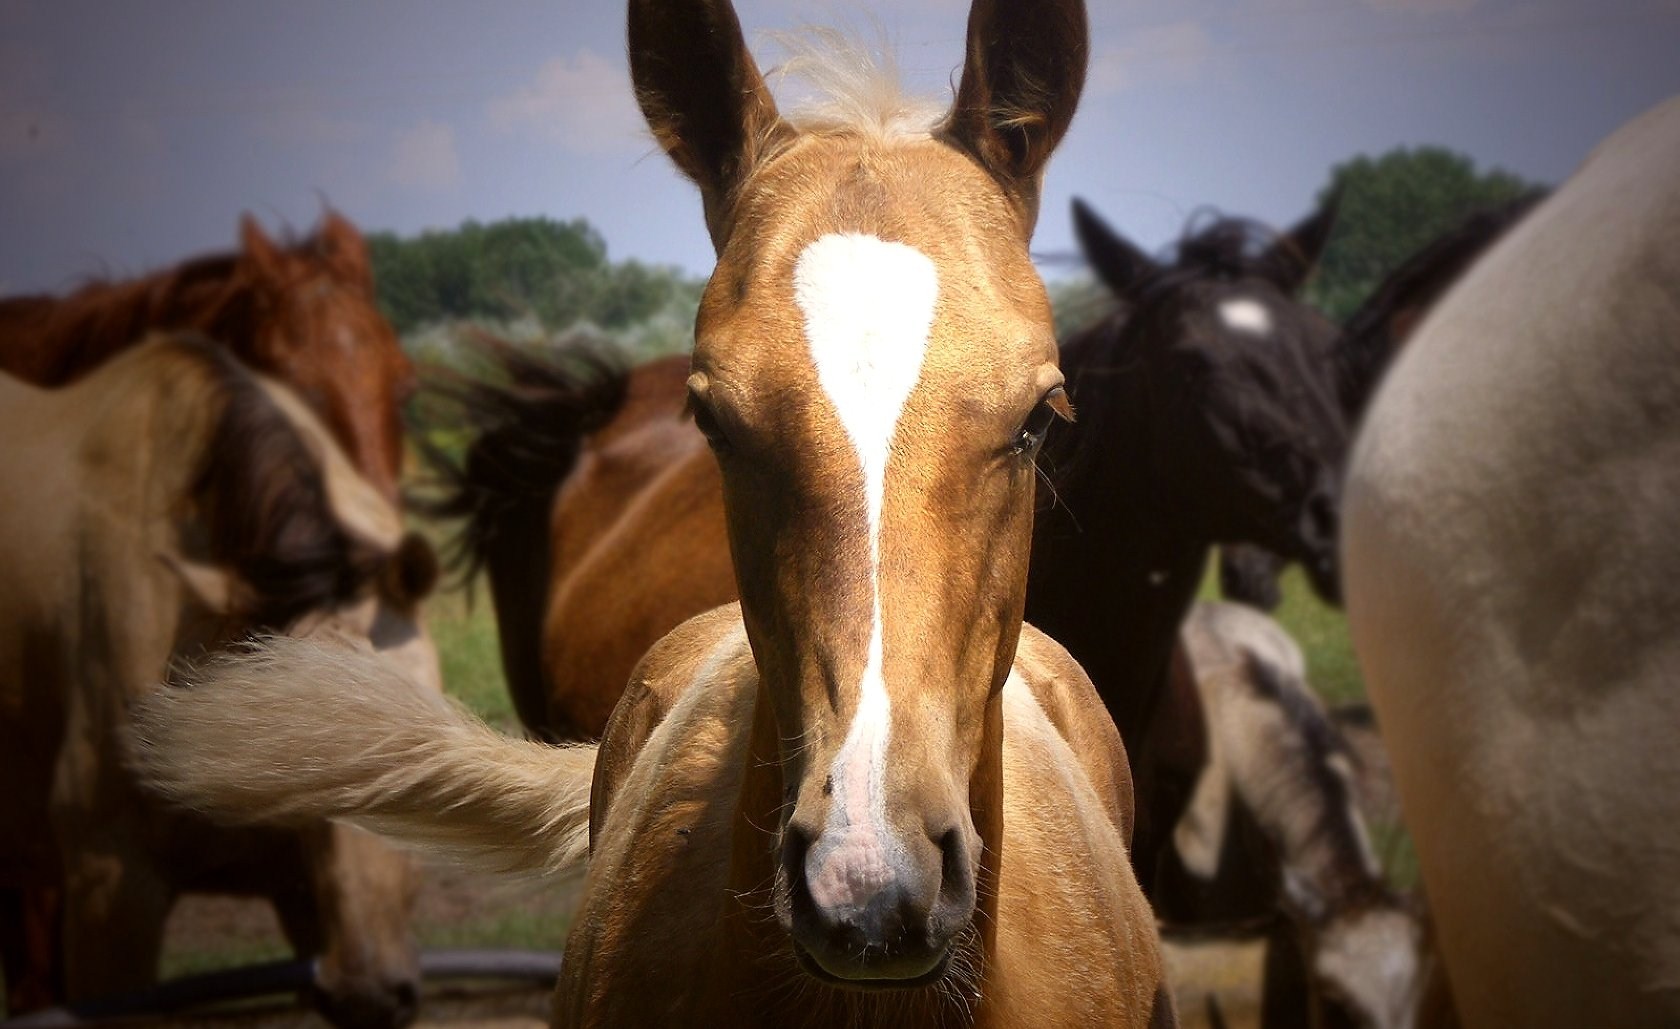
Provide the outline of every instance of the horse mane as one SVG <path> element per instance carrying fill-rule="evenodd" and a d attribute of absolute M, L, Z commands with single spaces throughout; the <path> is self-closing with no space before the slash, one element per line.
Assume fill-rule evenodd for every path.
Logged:
<path fill-rule="evenodd" d="M 834 134 L 856 135 L 879 141 L 927 137 L 936 130 L 950 105 L 937 97 L 912 95 L 905 90 L 896 54 L 883 37 L 870 44 L 853 34 L 830 28 L 811 27 L 797 32 L 766 33 L 766 37 L 787 54 L 768 76 L 779 87 L 804 87 L 786 106 L 783 118 L 799 132 L 819 135 Z"/>
<path fill-rule="evenodd" d="M 192 490 L 208 514 L 211 560 L 232 567 L 251 594 L 254 610 L 248 612 L 256 628 L 283 629 L 308 612 L 335 607 L 357 594 L 385 562 L 377 548 L 350 536 L 331 509 L 322 464 L 294 424 L 271 399 L 255 375 L 225 348 L 193 335 L 176 336 L 193 353 L 220 395 L 221 407 Z"/>
<path fill-rule="evenodd" d="M 258 282 L 241 274 L 241 252 L 232 250 L 207 253 L 131 279 L 90 278 L 65 297 L 42 294 L 0 299 L 0 367 L 44 387 L 71 382 L 153 331 L 191 330 L 222 341 L 237 349 L 250 346 L 256 327 Z M 282 245 L 288 254 L 318 263 L 331 263 L 331 235 L 353 230 L 342 219 L 334 218 L 305 237 L 287 236 Z M 371 270 L 361 261 L 350 271 L 360 286 L 371 289 Z"/>
<path fill-rule="evenodd" d="M 475 376 L 431 367 L 413 436 L 440 489 L 432 496 L 418 498 L 415 507 L 428 517 L 462 523 L 450 543 L 449 562 L 468 581 L 482 569 L 494 547 L 505 538 L 518 538 L 514 521 L 537 504 L 545 516 L 555 491 L 574 466 L 584 438 L 604 426 L 622 407 L 627 397 L 629 370 L 604 340 L 574 332 L 545 347 L 519 345 L 481 333 L 466 339 L 465 347 L 481 367 Z M 459 456 L 437 442 L 437 429 L 469 433 L 473 440 Z"/>
<path fill-rule="evenodd" d="M 1316 784 L 1314 789 L 1291 791 L 1295 804 L 1289 818 L 1306 817 L 1301 850 L 1332 854 L 1332 882 L 1313 882 L 1313 887 L 1330 887 L 1335 893 L 1323 899 L 1338 909 L 1359 908 L 1391 904 L 1394 898 L 1387 884 L 1367 867 L 1368 847 L 1357 838 L 1342 813 L 1356 809 L 1348 781 L 1332 770 L 1331 761 L 1340 759 L 1356 770 L 1360 764 L 1360 757 L 1325 711 L 1313 701 L 1306 683 L 1298 679 L 1294 669 L 1283 669 L 1246 647 L 1244 683 L 1258 696 L 1279 708 L 1286 722 L 1295 729 L 1302 749 L 1301 761 Z M 1308 812 L 1300 801 L 1309 797 L 1326 799 L 1325 803 Z"/>
<path fill-rule="evenodd" d="M 1392 320 L 1408 309 L 1424 312 L 1498 239 L 1547 195 L 1545 190 L 1535 190 L 1499 206 L 1478 210 L 1407 258 L 1377 288 L 1346 321 L 1335 351 L 1336 380 L 1345 411 L 1352 416 L 1361 411 L 1404 340 L 1391 331 Z"/>
<path fill-rule="evenodd" d="M 1136 304 L 1141 306 L 1182 285 L 1201 280 L 1229 281 L 1254 276 L 1264 276 L 1275 270 L 1268 260 L 1271 250 L 1283 237 L 1274 229 L 1254 219 L 1220 214 L 1209 207 L 1192 213 L 1179 237 L 1152 269 L 1139 277 L 1128 297 Z M 1298 262 L 1305 271 L 1306 258 L 1292 251 L 1285 251 L 1287 257 Z"/>

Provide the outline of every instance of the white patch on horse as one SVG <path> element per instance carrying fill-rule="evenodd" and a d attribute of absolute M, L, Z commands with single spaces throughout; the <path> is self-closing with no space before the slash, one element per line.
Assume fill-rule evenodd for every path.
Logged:
<path fill-rule="evenodd" d="M 1270 335 L 1274 327 L 1271 313 L 1264 304 L 1254 298 L 1238 297 L 1221 301 L 1218 306 L 1220 319 L 1228 329 L 1262 337 Z"/>
<path fill-rule="evenodd" d="M 883 777 L 891 710 L 883 676 L 883 646 L 879 593 L 880 525 L 892 438 L 905 405 L 920 376 L 938 296 L 938 274 L 930 258 L 914 248 L 865 234 L 827 234 L 806 247 L 794 268 L 794 296 L 804 316 L 807 341 L 821 388 L 835 409 L 857 455 L 863 475 L 867 521 L 872 627 L 852 724 L 830 770 L 833 792 L 822 854 L 813 853 L 807 881 L 814 900 L 825 906 L 863 905 L 890 879 L 889 840 L 885 823 Z"/>

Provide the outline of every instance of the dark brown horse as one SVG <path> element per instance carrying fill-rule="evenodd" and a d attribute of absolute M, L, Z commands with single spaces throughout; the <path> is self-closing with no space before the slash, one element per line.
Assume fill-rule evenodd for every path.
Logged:
<path fill-rule="evenodd" d="M 65 297 L 29 296 L 0 300 L 0 370 L 37 385 L 54 386 L 73 381 L 154 330 L 191 330 L 229 346 L 247 365 L 291 385 L 319 415 L 365 477 L 390 498 L 395 499 L 402 455 L 401 405 L 414 387 L 413 369 L 391 328 L 376 308 L 370 261 L 363 237 L 349 221 L 329 208 L 312 234 L 290 245 L 276 245 L 249 214 L 240 221 L 240 251 L 194 259 L 138 279 L 91 283 Z"/>

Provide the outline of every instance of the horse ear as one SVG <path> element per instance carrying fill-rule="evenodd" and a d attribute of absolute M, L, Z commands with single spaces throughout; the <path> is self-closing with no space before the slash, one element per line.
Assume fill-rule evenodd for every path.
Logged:
<path fill-rule="evenodd" d="M 1100 279 L 1118 299 L 1132 299 L 1131 293 L 1156 267 L 1154 260 L 1146 253 L 1117 232 L 1080 198 L 1074 198 L 1072 206 L 1076 236 L 1090 266 Z"/>
<path fill-rule="evenodd" d="M 791 136 L 793 130 L 781 119 L 764 80 L 747 47 L 736 14 L 729 0 L 630 0 L 628 41 L 632 78 L 639 105 L 656 140 L 682 172 L 700 187 L 709 229 L 715 246 L 722 251 L 734 196 L 761 157 L 777 141 Z"/>
<path fill-rule="evenodd" d="M 1043 169 L 1071 122 L 1086 75 L 1089 41 L 1084 0 L 974 0 L 968 23 L 966 59 L 954 106 L 943 130 L 944 139 L 972 154 L 997 179 L 1018 205 L 1029 233 L 1036 220 Z"/>
<path fill-rule="evenodd" d="M 340 278 L 348 280 L 365 280 L 371 284 L 371 265 L 365 239 L 354 224 L 334 209 L 329 207 L 324 210 L 320 224 L 315 234 L 319 252 Z"/>
<path fill-rule="evenodd" d="M 240 217 L 240 238 L 243 262 L 256 270 L 260 279 L 273 279 L 280 274 L 285 259 L 280 249 L 266 233 L 254 216 L 247 212 Z"/>
<path fill-rule="evenodd" d="M 1261 266 L 1265 274 L 1287 292 L 1293 294 L 1302 287 L 1316 267 L 1331 234 L 1338 214 L 1341 196 L 1339 190 L 1330 196 L 1316 212 L 1301 221 L 1273 243 L 1261 257 Z"/>

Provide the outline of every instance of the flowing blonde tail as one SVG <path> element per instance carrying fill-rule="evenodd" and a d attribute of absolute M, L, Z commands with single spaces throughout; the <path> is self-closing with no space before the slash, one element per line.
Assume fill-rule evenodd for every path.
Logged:
<path fill-rule="evenodd" d="M 346 820 L 394 840 L 504 875 L 560 873 L 587 860 L 590 794 L 596 749 L 593 745 L 557 747 L 511 738 L 489 728 L 453 701 L 416 685 L 373 651 L 344 642 L 274 638 L 208 662 L 194 672 L 190 686 L 158 688 L 133 712 L 131 763 L 151 787 L 218 820 L 247 823 L 294 824 L 325 818 Z"/>

